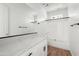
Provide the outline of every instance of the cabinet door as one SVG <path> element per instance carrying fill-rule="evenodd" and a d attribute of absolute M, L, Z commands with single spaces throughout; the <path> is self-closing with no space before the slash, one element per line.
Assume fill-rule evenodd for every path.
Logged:
<path fill-rule="evenodd" d="M 32 48 L 32 50 L 31 55 L 34 56 L 44 56 L 48 53 L 46 53 L 47 51 L 47 47 L 46 40 L 43 41 L 39 43 L 39 44 Z"/>
<path fill-rule="evenodd" d="M 19 3 L 10 3 L 12 4 L 7 4 L 9 7 L 10 12 L 9 10 L 10 18 L 9 16 L 10 20 L 9 23 L 10 21 L 10 35 L 16 35 L 21 34 L 28 33 L 33 31 L 32 27 L 33 28 L 32 26 L 31 28 L 32 24 L 26 24 L 30 21 L 28 20 L 31 20 L 31 16 L 30 18 L 32 10 L 31 11 L 30 7 L 27 6 L 27 5 Z M 30 15 L 29 16 L 29 14 L 30 14 Z"/>
<path fill-rule="evenodd" d="M 37 44 L 32 48 L 27 51 L 25 51 L 21 54 L 19 55 L 22 56 L 47 56 L 47 42 L 48 41 L 44 40 L 43 41 Z"/>
<path fill-rule="evenodd" d="M 0 3 L 0 37 L 4 37 L 4 36 L 8 35 L 8 7 L 5 5 Z"/>
<path fill-rule="evenodd" d="M 28 51 L 27 56 L 46 56 L 47 54 L 47 45 L 46 40 L 44 40 L 38 44 L 36 44 L 36 46 L 32 48 L 32 49 Z"/>

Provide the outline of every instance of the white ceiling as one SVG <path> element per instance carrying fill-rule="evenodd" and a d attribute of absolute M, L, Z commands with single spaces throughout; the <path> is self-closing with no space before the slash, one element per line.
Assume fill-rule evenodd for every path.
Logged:
<path fill-rule="evenodd" d="M 59 8 L 63 8 L 67 6 L 66 5 L 65 3 L 26 3 L 26 4 L 35 10 L 37 10 L 37 11 L 41 9 L 43 9 L 47 11 L 47 12 L 59 9 Z M 48 5 L 48 6 L 45 5 L 49 4 Z M 46 7 L 45 8 L 45 6 L 46 6 Z"/>

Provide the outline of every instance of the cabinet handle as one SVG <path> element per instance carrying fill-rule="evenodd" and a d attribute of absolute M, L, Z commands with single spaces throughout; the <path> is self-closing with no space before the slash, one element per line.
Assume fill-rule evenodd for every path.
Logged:
<path fill-rule="evenodd" d="M 69 25 L 72 27 L 76 25 L 79 25 L 79 23 L 74 23 L 76 24 Z"/>
<path fill-rule="evenodd" d="M 29 27 L 22 26 L 17 27 L 20 28 L 27 28 Z"/>
<path fill-rule="evenodd" d="M 45 45 L 43 48 L 43 51 L 47 50 L 46 49 Z"/>
<path fill-rule="evenodd" d="M 31 54 L 30 52 L 28 56 L 31 56 L 32 55 L 32 51 Z"/>

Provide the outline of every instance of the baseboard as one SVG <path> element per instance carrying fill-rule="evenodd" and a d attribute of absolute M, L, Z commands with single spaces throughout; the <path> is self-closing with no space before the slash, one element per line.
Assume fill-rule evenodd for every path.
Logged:
<path fill-rule="evenodd" d="M 54 42 L 56 43 L 48 43 L 48 45 L 53 46 L 59 48 L 65 49 L 66 50 L 70 50 L 68 46 L 63 44 L 61 44 Z"/>

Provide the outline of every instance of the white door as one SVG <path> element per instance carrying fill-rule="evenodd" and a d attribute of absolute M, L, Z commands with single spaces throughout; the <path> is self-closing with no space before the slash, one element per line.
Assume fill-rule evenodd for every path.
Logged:
<path fill-rule="evenodd" d="M 8 35 L 8 7 L 5 5 L 0 3 L 0 37 L 4 37 L 4 36 Z"/>

